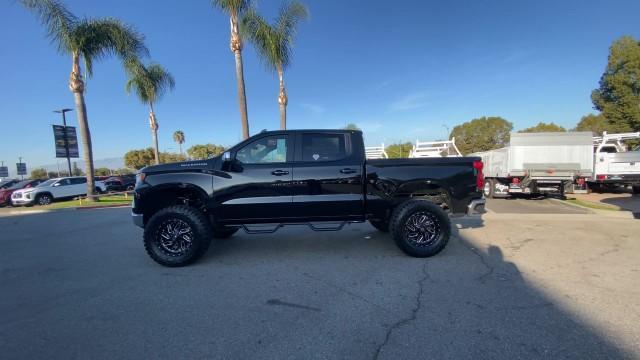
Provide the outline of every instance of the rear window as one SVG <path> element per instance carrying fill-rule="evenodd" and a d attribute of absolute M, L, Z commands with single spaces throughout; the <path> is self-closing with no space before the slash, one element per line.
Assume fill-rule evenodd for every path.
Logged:
<path fill-rule="evenodd" d="M 345 134 L 302 134 L 302 161 L 314 162 L 325 161 L 332 161 L 341 159 L 346 157 Z"/>
<path fill-rule="evenodd" d="M 84 178 L 73 178 L 69 179 L 72 185 L 83 184 L 87 182 L 86 178 L 82 177 Z"/>

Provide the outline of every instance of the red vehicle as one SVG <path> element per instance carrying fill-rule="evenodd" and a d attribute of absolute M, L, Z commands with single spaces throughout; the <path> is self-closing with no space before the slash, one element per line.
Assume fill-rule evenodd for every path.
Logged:
<path fill-rule="evenodd" d="M 19 181 L 8 187 L 0 189 L 0 206 L 6 206 L 11 205 L 11 196 L 14 191 L 22 189 L 34 187 L 41 183 L 43 180 L 38 179 L 34 180 L 27 180 Z"/>

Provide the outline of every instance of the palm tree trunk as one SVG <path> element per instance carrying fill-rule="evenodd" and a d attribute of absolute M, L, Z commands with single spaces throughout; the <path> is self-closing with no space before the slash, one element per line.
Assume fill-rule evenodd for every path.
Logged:
<path fill-rule="evenodd" d="M 72 56 L 73 63 L 69 81 L 69 85 L 70 89 L 74 95 L 78 125 L 83 149 L 83 158 L 85 165 L 85 170 L 87 181 L 87 191 L 88 201 L 95 201 L 99 199 L 93 197 L 95 193 L 94 168 L 93 159 L 91 138 L 87 115 L 86 106 L 84 98 L 84 84 L 79 64 L 79 55 L 75 52 Z"/>
<path fill-rule="evenodd" d="M 286 130 L 286 109 L 288 102 L 288 98 L 286 94 L 285 86 L 284 82 L 283 71 L 281 64 L 277 64 L 277 70 L 279 77 L 279 82 L 280 88 L 279 93 L 278 100 L 280 111 L 280 130 Z"/>
<path fill-rule="evenodd" d="M 230 48 L 234 54 L 236 65 L 236 73 L 238 93 L 238 98 L 241 118 L 241 122 L 243 137 L 244 140 L 249 137 L 249 131 L 248 116 L 245 87 L 242 58 L 242 42 L 239 34 L 238 25 L 238 17 L 236 13 L 230 17 L 231 35 Z"/>
<path fill-rule="evenodd" d="M 182 156 L 182 143 L 178 143 L 179 147 L 179 151 Z"/>
<path fill-rule="evenodd" d="M 154 151 L 155 163 L 156 165 L 160 164 L 159 151 L 157 132 L 159 126 L 154 112 L 153 103 L 150 103 L 150 111 L 149 115 L 150 127 L 152 135 L 153 147 Z"/>

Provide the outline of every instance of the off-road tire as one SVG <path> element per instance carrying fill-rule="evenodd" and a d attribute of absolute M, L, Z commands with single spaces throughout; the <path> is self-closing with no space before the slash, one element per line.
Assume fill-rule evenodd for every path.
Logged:
<path fill-rule="evenodd" d="M 144 242 L 145 250 L 152 259 L 163 266 L 172 267 L 178 267 L 188 265 L 194 262 L 206 253 L 210 245 L 213 234 L 211 224 L 207 216 L 197 209 L 189 206 L 178 205 L 164 208 L 155 213 L 149 220 L 144 231 Z M 162 246 L 159 244 L 161 228 L 165 222 L 172 219 L 180 220 L 188 224 L 191 229 L 193 234 L 191 246 L 182 254 L 178 255 L 170 254 L 162 249 Z"/>
<path fill-rule="evenodd" d="M 220 239 L 225 239 L 229 238 L 235 234 L 239 229 L 239 228 L 218 227 L 213 230 L 213 238 Z"/>
<path fill-rule="evenodd" d="M 373 220 L 369 220 L 369 222 L 373 227 L 382 232 L 389 232 L 389 221 Z"/>
<path fill-rule="evenodd" d="M 35 199 L 34 202 L 36 204 L 42 206 L 51 204 L 53 201 L 53 197 L 50 195 L 46 193 L 42 193 L 44 194 L 38 194 Z"/>
<path fill-rule="evenodd" d="M 411 256 L 420 258 L 433 256 L 440 252 L 446 245 L 450 237 L 451 231 L 451 224 L 448 215 L 437 205 L 425 200 L 410 200 L 398 206 L 393 212 L 390 223 L 390 230 L 393 238 L 397 245 L 402 251 Z M 407 222 L 412 216 L 420 213 L 424 214 L 438 229 L 432 241 L 422 244 L 415 244 L 408 238 L 406 228 Z"/>

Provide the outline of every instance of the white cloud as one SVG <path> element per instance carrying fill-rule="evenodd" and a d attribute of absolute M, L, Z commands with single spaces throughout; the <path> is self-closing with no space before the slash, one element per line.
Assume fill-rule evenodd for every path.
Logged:
<path fill-rule="evenodd" d="M 301 107 L 315 113 L 324 113 L 326 109 L 322 106 L 316 104 L 308 103 L 300 103 L 300 107 Z"/>
<path fill-rule="evenodd" d="M 418 93 L 413 93 L 393 102 L 391 105 L 391 109 L 397 111 L 409 110 L 414 109 L 420 108 L 428 105 L 428 94 L 424 92 L 416 92 Z"/>

